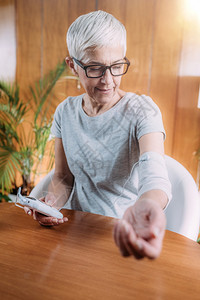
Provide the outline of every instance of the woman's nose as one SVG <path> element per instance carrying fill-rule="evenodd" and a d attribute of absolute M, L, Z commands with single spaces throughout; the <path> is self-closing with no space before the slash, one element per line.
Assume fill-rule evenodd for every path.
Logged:
<path fill-rule="evenodd" d="M 104 83 L 108 84 L 112 83 L 113 79 L 113 78 L 109 69 L 107 69 L 104 74 L 101 78 L 101 82 Z"/>

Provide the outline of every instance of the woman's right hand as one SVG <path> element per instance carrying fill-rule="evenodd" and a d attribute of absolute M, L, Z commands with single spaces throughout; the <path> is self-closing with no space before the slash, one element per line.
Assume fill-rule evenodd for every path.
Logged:
<path fill-rule="evenodd" d="M 53 217 L 44 215 L 40 213 L 35 210 L 25 206 L 24 209 L 24 210 L 28 215 L 33 217 L 34 220 L 38 221 L 39 224 L 43 226 L 56 226 L 64 223 L 68 221 L 68 218 L 66 217 L 62 217 L 64 218 L 60 219 Z M 50 197 L 49 196 L 48 194 L 47 197 L 40 198 L 39 200 L 45 202 L 49 206 L 53 199 L 46 199 Z"/>

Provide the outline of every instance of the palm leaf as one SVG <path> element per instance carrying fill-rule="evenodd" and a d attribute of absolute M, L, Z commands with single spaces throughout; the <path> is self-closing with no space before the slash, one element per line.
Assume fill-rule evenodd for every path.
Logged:
<path fill-rule="evenodd" d="M 31 92 L 34 99 L 35 105 L 36 103 L 36 108 L 34 121 L 35 125 L 40 114 L 41 116 L 42 114 L 42 110 L 47 98 L 52 91 L 56 83 L 63 73 L 65 69 L 65 62 L 62 63 L 57 65 L 55 71 L 52 71 L 46 76 L 37 83 L 35 85 L 35 89 L 31 88 Z M 45 112 L 42 117 L 42 121 L 46 116 L 47 112 Z"/>
<path fill-rule="evenodd" d="M 9 191 L 12 187 L 12 183 L 14 182 L 15 178 L 15 170 L 20 169 L 20 165 L 19 156 L 18 152 L 12 151 L 9 149 L 1 149 L 0 152 L 0 184 L 2 191 L 3 194 L 5 190 Z"/>

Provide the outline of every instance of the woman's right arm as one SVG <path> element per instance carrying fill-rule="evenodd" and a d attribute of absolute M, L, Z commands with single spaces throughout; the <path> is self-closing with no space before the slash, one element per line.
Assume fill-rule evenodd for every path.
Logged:
<path fill-rule="evenodd" d="M 62 208 L 67 201 L 71 193 L 73 186 L 74 178 L 69 168 L 63 146 L 61 138 L 55 138 L 55 171 L 51 182 L 48 188 L 48 193 L 45 199 L 45 203 L 58 209 Z M 67 221 L 67 218 L 59 219 L 52 217 L 48 217 L 41 214 L 35 211 L 31 211 L 31 209 L 25 208 L 26 213 L 33 216 L 34 219 L 38 221 L 41 225 L 48 226 L 58 225 L 63 223 Z"/>
<path fill-rule="evenodd" d="M 73 187 L 74 179 L 74 178 L 69 168 L 63 146 L 61 138 L 55 138 L 55 171 L 51 182 L 48 189 L 48 193 L 46 197 L 46 202 L 52 206 L 58 209 L 62 208 L 67 201 L 71 193 Z"/>

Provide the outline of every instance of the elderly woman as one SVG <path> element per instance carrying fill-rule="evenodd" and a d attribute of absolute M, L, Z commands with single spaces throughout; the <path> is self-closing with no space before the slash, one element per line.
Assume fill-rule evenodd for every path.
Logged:
<path fill-rule="evenodd" d="M 126 31 L 123 25 L 111 15 L 102 11 L 96 11 L 81 16 L 72 23 L 67 34 L 67 42 L 69 54 L 65 61 L 72 71 L 79 79 L 85 91 L 83 95 L 68 98 L 57 106 L 52 127 L 52 132 L 55 136 L 55 173 L 47 195 L 45 201 L 59 209 L 63 207 L 78 210 L 119 218 L 114 229 L 114 239 L 123 256 L 133 255 L 137 257 L 143 257 L 156 258 L 161 251 L 166 222 L 163 210 L 166 206 L 170 198 L 170 186 L 165 165 L 163 140 L 165 135 L 160 111 L 151 98 L 120 90 L 121 77 L 127 73 L 130 63 L 126 56 Z M 56 225 L 66 222 L 67 218 L 59 220 L 51 217 L 46 217 L 36 212 L 30 212 L 41 225 Z"/>

